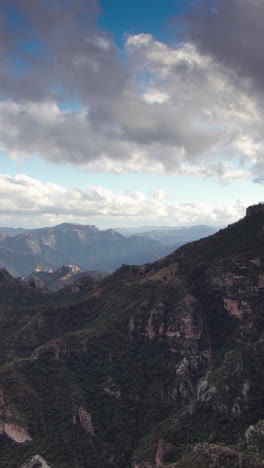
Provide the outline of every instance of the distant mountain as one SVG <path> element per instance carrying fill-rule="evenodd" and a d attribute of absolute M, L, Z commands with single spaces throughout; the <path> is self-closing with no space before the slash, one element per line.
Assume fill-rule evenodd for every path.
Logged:
<path fill-rule="evenodd" d="M 137 235 L 141 235 L 142 233 L 154 231 L 163 231 L 176 230 L 181 228 L 182 226 L 177 227 L 175 226 L 151 226 L 145 225 L 147 226 L 127 227 L 118 227 L 112 228 L 117 232 L 118 232 L 123 235 L 128 236 Z"/>
<path fill-rule="evenodd" d="M 17 235 L 24 232 L 29 231 L 29 229 L 19 228 L 4 227 L 0 227 L 0 233 L 13 235 Z"/>
<path fill-rule="evenodd" d="M 158 241 L 165 245 L 170 245 L 175 248 L 185 244 L 189 242 L 203 238 L 213 234 L 217 232 L 218 228 L 205 225 L 198 225 L 196 226 L 179 228 L 166 230 L 167 229 L 148 231 L 141 233 L 142 236 L 154 240 Z"/>
<path fill-rule="evenodd" d="M 67 289 L 54 293 L 31 289 L 23 282 L 13 278 L 4 271 L 0 272 L 0 468 L 31 468 L 49 466 L 53 468 L 239 468 L 262 468 L 264 464 L 264 203 L 247 209 L 246 217 L 211 236 L 188 244 L 154 263 L 137 266 L 124 266 L 101 281 L 84 281 L 81 288 L 73 293 Z"/>
<path fill-rule="evenodd" d="M 105 272 L 113 271 L 124 263 L 129 264 L 137 264 L 144 263 L 159 259 L 171 250 L 170 246 L 165 246 L 155 240 L 151 240 L 141 237 L 133 237 L 127 238 L 111 229 L 101 231 L 95 226 L 64 223 L 57 226 L 32 230 L 20 234 L 16 236 L 5 234 L 0 234 L 0 265 L 16 276 L 28 276 L 35 268 L 37 264 L 41 264 L 44 270 L 55 269 L 64 264 L 76 265 L 83 270 L 95 270 Z"/>
<path fill-rule="evenodd" d="M 34 270 L 36 266 L 40 261 L 39 256 L 32 254 L 21 254 L 19 250 L 18 251 L 12 250 L 1 245 L 4 240 L 0 238 L 0 268 L 6 269 L 11 275 L 15 277 L 22 276 L 27 276 Z M 42 260 L 42 265 L 47 269 L 49 268 L 49 264 Z"/>
<path fill-rule="evenodd" d="M 145 237 L 154 240 L 158 241 L 165 245 L 170 245 L 175 248 L 185 244 L 213 234 L 219 230 L 219 228 L 211 226 L 203 225 L 195 225 L 197 226 L 185 227 L 167 227 L 169 226 L 161 227 L 155 227 L 151 226 L 147 227 L 129 228 L 116 228 L 115 230 L 120 233 L 128 237 L 135 235 Z"/>

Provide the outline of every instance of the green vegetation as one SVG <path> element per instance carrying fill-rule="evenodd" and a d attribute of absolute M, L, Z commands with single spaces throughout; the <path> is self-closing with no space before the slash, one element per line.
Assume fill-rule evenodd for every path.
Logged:
<path fill-rule="evenodd" d="M 19 467 L 30 456 L 40 454 L 54 468 L 69 468 L 77 466 L 81 468 L 131 468 L 133 460 L 154 462 L 159 440 L 164 441 L 164 464 L 170 464 L 183 457 L 182 466 L 210 466 L 210 453 L 199 453 L 196 461 L 192 452 L 186 454 L 186 447 L 191 444 L 206 443 L 238 447 L 247 427 L 264 418 L 264 380 L 263 375 L 264 355 L 263 288 L 259 286 L 264 276 L 263 228 L 264 216 L 259 214 L 247 218 L 208 238 L 185 246 L 163 260 L 142 267 L 124 266 L 99 283 L 94 282 L 75 295 L 69 290 L 53 294 L 32 290 L 3 272 L 0 278 L 0 382 L 1 408 L 5 419 L 26 429 L 33 441 L 18 445 L 4 435 L 0 435 L 1 467 Z M 260 451 L 264 446 L 261 434 L 256 439 Z M 226 297 L 231 305 L 227 307 L 225 301 Z"/>

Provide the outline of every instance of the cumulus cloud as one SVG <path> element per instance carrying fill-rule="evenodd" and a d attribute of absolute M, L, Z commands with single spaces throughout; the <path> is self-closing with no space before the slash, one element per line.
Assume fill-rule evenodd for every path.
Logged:
<path fill-rule="evenodd" d="M 118 50 L 109 34 L 97 28 L 96 19 L 99 9 L 98 4 L 91 0 L 66 1 L 52 0 L 3 0 L 1 7 L 12 5 L 23 19 L 16 28 L 11 28 L 6 15 L 1 16 L 3 46 L 0 51 L 0 92 L 3 99 L 0 103 L 0 148 L 9 152 L 12 158 L 17 159 L 37 154 L 51 162 L 76 164 L 88 171 L 141 172 L 214 177 L 225 179 L 250 178 L 261 164 L 264 147 L 263 134 L 263 106 L 246 81 L 236 75 L 228 60 L 224 60 L 216 46 L 204 46 L 213 30 L 207 31 L 203 21 L 210 16 L 216 21 L 215 31 L 222 31 L 221 25 L 226 17 L 227 0 L 216 2 L 216 11 L 209 10 L 205 4 L 190 11 L 189 18 L 192 33 L 188 42 L 170 46 L 157 40 L 150 33 L 127 36 L 125 47 L 126 61 L 122 60 Z M 80 100 L 80 111 L 62 110 L 62 99 L 73 95 Z M 242 5 L 241 17 L 246 22 L 246 0 L 234 0 L 231 7 L 233 14 Z M 260 1 L 254 0 L 253 11 L 261 13 Z M 225 25 L 227 39 L 233 22 Z M 23 45 L 17 49 L 18 41 Z"/>
<path fill-rule="evenodd" d="M 12 101 L 0 102 L 0 149 L 9 151 L 11 158 L 18 159 L 37 154 L 52 162 L 65 162 L 78 164 L 88 171 L 110 171 L 120 173 L 131 171 L 140 172 L 160 173 L 165 172 L 181 175 L 204 175 L 216 177 L 237 178 L 248 178 L 247 172 L 240 169 L 235 169 L 227 164 L 217 160 L 217 156 L 211 160 L 207 156 L 207 163 L 206 167 L 200 164 L 198 157 L 194 158 L 190 151 L 187 158 L 185 146 L 175 147 L 167 142 L 153 141 L 143 144 L 138 143 L 136 138 L 122 139 L 111 138 L 107 132 L 105 133 L 99 129 L 93 128 L 93 124 L 89 109 L 84 109 L 80 112 L 62 111 L 55 102 L 36 103 L 32 102 L 16 103 Z"/>
<path fill-rule="evenodd" d="M 218 206 L 202 203 L 173 203 L 166 200 L 166 195 L 162 190 L 158 190 L 149 196 L 141 192 L 125 193 L 117 193 L 102 187 L 89 187 L 82 189 L 73 186 L 67 188 L 51 183 L 44 183 L 22 174 L 14 176 L 0 174 L 0 225 L 14 225 L 14 219 L 16 226 L 21 225 L 29 227 L 35 227 L 58 224 L 65 221 L 92 224 L 98 221 L 99 225 L 106 219 L 111 220 L 111 225 L 124 221 L 128 224 L 138 222 L 146 221 L 157 224 L 184 225 L 205 224 L 224 225 L 244 216 L 248 201 L 239 201 L 233 204 Z"/>

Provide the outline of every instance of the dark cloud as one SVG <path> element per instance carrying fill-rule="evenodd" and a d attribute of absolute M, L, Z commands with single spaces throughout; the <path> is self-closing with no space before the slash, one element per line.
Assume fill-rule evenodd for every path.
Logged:
<path fill-rule="evenodd" d="M 2 0 L 1 5 L 1 21 L 2 31 L 0 55 L 0 92 L 3 97 L 7 97 L 37 100 L 53 96 L 62 97 L 75 95 L 81 97 L 84 101 L 91 97 L 103 99 L 107 96 L 117 96 L 126 81 L 127 77 L 118 56 L 118 52 L 110 36 L 96 27 L 96 18 L 99 11 L 99 6 L 95 0 Z M 33 49 L 36 45 L 39 49 L 37 54 Z"/>
<path fill-rule="evenodd" d="M 212 56 L 229 68 L 236 72 L 240 80 L 243 76 L 253 80 L 256 85 L 263 88 L 264 82 L 264 57 L 263 53 L 264 33 L 264 4 L 263 0 L 216 0 L 212 3 L 211 1 L 202 1 L 192 8 L 185 17 L 188 25 L 188 29 L 191 40 L 197 44 L 201 52 Z"/>

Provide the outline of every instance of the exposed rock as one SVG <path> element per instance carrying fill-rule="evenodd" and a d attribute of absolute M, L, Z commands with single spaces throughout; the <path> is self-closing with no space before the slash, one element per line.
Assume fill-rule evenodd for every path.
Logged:
<path fill-rule="evenodd" d="M 32 440 L 31 436 L 30 436 L 26 427 L 23 423 L 18 411 L 10 406 L 5 402 L 4 397 L 2 392 L 0 392 L 0 433 L 5 434 L 11 439 L 18 443 L 23 443 L 28 442 Z"/>
<path fill-rule="evenodd" d="M 36 455 L 32 457 L 32 458 L 21 465 L 20 468 L 52 468 L 50 464 L 49 466 L 46 461 L 39 455 Z"/>
<path fill-rule="evenodd" d="M 243 313 L 240 307 L 239 308 L 240 302 L 240 301 L 233 300 L 228 298 L 224 298 L 224 306 L 230 315 L 231 315 L 240 319 L 244 318 L 243 317 Z"/>
<path fill-rule="evenodd" d="M 2 427 L 2 431 L 0 428 L 0 432 L 4 433 L 5 434 L 13 440 L 18 443 L 23 443 L 31 441 L 32 439 L 25 428 L 15 423 L 11 423 L 5 422 L 2 421 L 1 425 Z"/>
<path fill-rule="evenodd" d="M 79 421 L 82 428 L 87 432 L 92 435 L 95 435 L 94 427 L 93 426 L 91 413 L 86 410 L 85 408 L 81 407 L 76 407 L 74 412 L 73 419 L 73 423 L 76 424 L 78 420 Z"/>

